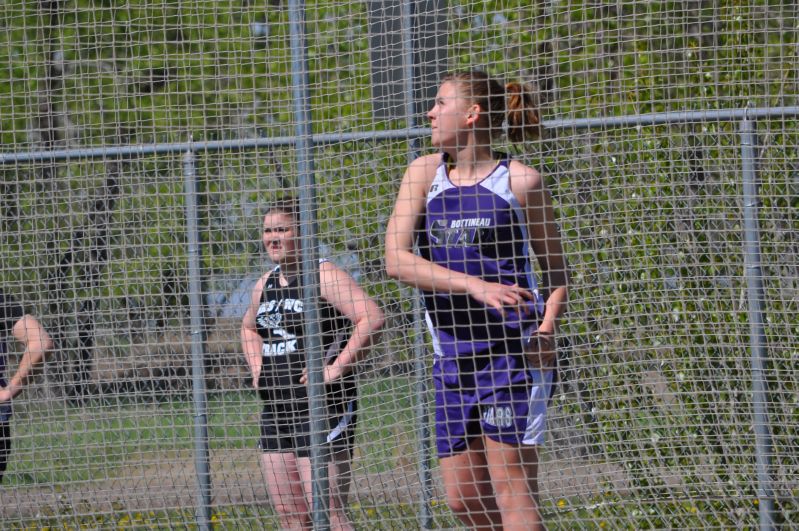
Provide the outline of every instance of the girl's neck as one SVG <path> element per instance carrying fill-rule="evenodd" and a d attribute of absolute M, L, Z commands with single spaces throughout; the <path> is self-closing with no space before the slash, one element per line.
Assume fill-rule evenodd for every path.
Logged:
<path fill-rule="evenodd" d="M 454 171 L 456 173 L 454 181 L 459 181 L 455 184 L 461 183 L 466 184 L 479 181 L 486 177 L 496 164 L 494 154 L 489 145 L 479 147 L 469 146 L 456 151 L 447 151 L 450 177 L 452 179 Z"/>

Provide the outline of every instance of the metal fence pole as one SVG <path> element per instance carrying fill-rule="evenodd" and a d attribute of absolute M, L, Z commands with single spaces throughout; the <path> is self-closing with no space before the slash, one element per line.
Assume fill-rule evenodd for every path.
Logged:
<path fill-rule="evenodd" d="M 432 475 L 430 467 L 431 459 L 427 375 L 427 359 L 423 328 L 424 314 L 420 293 L 414 289 L 413 299 L 414 331 L 414 361 L 415 399 L 414 404 L 416 424 L 417 447 L 420 454 L 418 473 L 421 487 L 419 495 L 419 524 L 421 529 L 430 529 L 433 525 L 431 506 L 432 494 Z M 403 50 L 404 82 L 406 129 L 416 130 L 416 93 L 414 84 L 416 64 L 416 48 L 414 44 L 414 32 L 415 0 L 403 0 L 401 8 L 401 26 Z M 418 137 L 411 137 L 409 141 L 408 157 L 409 163 L 420 155 Z"/>
<path fill-rule="evenodd" d="M 198 228 L 195 153 L 191 150 L 187 150 L 183 158 L 183 165 L 187 237 L 188 241 L 188 259 L 192 370 L 192 381 L 194 416 L 194 446 L 197 487 L 196 506 L 195 510 L 197 524 L 200 530 L 209 530 L 211 519 L 211 483 L 208 444 L 208 427 L 204 361 L 202 301 L 201 294 L 199 234 Z"/>
<path fill-rule="evenodd" d="M 765 299 L 762 281 L 760 242 L 760 232 L 758 218 L 758 195 L 755 138 L 753 122 L 745 115 L 740 125 L 743 184 L 744 218 L 745 272 L 747 287 L 750 336 L 752 382 L 757 478 L 757 491 L 759 503 L 760 527 L 762 531 L 773 530 L 775 527 L 773 490 L 771 482 L 771 443 L 770 428 L 767 409 L 768 399 L 768 391 L 766 377 L 766 367 L 768 362 L 763 309 Z"/>
<path fill-rule="evenodd" d="M 324 378 L 324 356 L 321 343 L 318 302 L 320 298 L 318 253 L 317 194 L 314 172 L 310 98 L 304 0 L 290 0 L 288 4 L 289 13 L 293 93 L 295 117 L 296 149 L 300 210 L 300 224 L 302 257 L 301 266 L 304 306 L 304 330 L 303 347 L 307 352 L 308 390 L 311 435 L 312 497 L 312 520 L 315 531 L 325 531 L 329 529 L 329 492 L 327 443 L 325 434 L 328 432 Z"/>
<path fill-rule="evenodd" d="M 414 409 L 415 409 L 417 445 L 420 455 L 418 466 L 418 471 L 421 488 L 419 495 L 419 524 L 421 529 L 433 529 L 433 517 L 431 508 L 432 492 L 432 479 L 431 464 L 432 454 L 430 438 L 427 373 L 427 351 L 424 339 L 424 315 L 420 296 L 417 292 L 413 297 L 414 331 L 414 363 L 415 395 Z"/>

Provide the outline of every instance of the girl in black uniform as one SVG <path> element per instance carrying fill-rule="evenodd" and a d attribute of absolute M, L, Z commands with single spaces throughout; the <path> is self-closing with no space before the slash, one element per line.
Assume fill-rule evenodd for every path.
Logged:
<path fill-rule="evenodd" d="M 263 243 L 270 259 L 278 265 L 262 276 L 254 287 L 251 302 L 242 322 L 242 347 L 253 377 L 252 383 L 263 400 L 260 447 L 263 452 L 261 462 L 270 498 L 284 528 L 310 528 L 311 487 L 310 430 L 305 362 L 307 353 L 304 344 L 304 302 L 301 282 L 301 257 L 297 240 L 298 208 L 296 201 L 288 200 L 271 207 L 263 219 Z M 329 419 L 326 437 L 332 456 L 329 472 L 331 529 L 353 529 L 344 511 L 350 484 L 350 466 L 355 430 L 357 393 L 351 370 L 375 341 L 384 319 L 380 308 L 358 285 L 352 277 L 325 259 L 319 263 L 321 299 L 318 303 L 323 348 L 325 355 L 324 379 L 326 386 Z"/>

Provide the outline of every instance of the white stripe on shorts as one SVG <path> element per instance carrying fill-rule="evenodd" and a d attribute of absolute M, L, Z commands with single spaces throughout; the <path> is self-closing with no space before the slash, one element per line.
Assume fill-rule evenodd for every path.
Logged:
<path fill-rule="evenodd" d="M 326 439 L 329 444 L 331 442 L 337 438 L 348 428 L 352 421 L 354 408 L 354 401 L 350 401 L 348 404 L 346 413 L 342 416 L 339 422 L 335 428 L 329 433 Z"/>
<path fill-rule="evenodd" d="M 527 426 L 524 433 L 523 444 L 528 445 L 541 445 L 545 442 L 547 408 L 551 391 L 554 373 L 554 369 L 542 371 L 538 370 L 532 371 L 533 379 L 533 386 L 531 390 L 527 422 Z"/>

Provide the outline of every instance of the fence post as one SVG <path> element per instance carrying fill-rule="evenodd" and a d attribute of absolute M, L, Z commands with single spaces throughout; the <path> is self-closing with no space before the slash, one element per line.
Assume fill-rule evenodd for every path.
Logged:
<path fill-rule="evenodd" d="M 427 377 L 426 364 L 427 360 L 423 329 L 424 315 L 419 291 L 415 289 L 413 294 L 414 336 L 414 363 L 415 395 L 414 407 L 415 411 L 417 444 L 420 455 L 418 471 L 421 488 L 419 495 L 419 525 L 421 529 L 432 529 L 433 521 L 431 508 L 432 488 L 432 477 L 430 467 L 431 459 Z M 415 0 L 402 0 L 401 15 L 401 25 L 404 72 L 403 77 L 404 81 L 406 130 L 416 129 L 416 94 L 414 81 L 416 68 L 416 50 L 414 44 L 414 13 Z M 409 138 L 409 163 L 420 155 L 418 137 Z"/>
<path fill-rule="evenodd" d="M 299 196 L 300 201 L 301 264 L 302 295 L 304 300 L 304 333 L 303 344 L 307 357 L 308 391 L 311 432 L 310 436 L 312 477 L 312 523 L 315 531 L 329 531 L 329 490 L 327 441 L 325 435 L 328 431 L 324 376 L 324 356 L 320 336 L 320 317 L 318 305 L 320 298 L 320 280 L 318 254 L 317 195 L 314 171 L 309 71 L 307 53 L 305 14 L 305 5 L 303 0 L 289 0 L 288 7 L 289 16 L 293 91 Z"/>
<path fill-rule="evenodd" d="M 760 527 L 761 531 L 769 531 L 775 529 L 773 490 L 771 483 L 771 439 L 767 408 L 768 398 L 766 375 L 767 356 L 763 309 L 765 298 L 762 283 L 761 255 L 760 250 L 760 234 L 758 218 L 758 198 L 754 124 L 745 114 L 740 126 L 743 184 L 745 273 L 747 285 L 748 309 L 750 328 L 751 368 L 754 416 L 753 421 L 755 434 L 757 479 L 757 492 L 759 503 Z"/>
<path fill-rule="evenodd" d="M 183 155 L 183 166 L 187 237 L 188 239 L 188 264 L 192 365 L 192 382 L 194 417 L 194 440 L 195 468 L 197 479 L 196 518 L 199 529 L 210 530 L 211 514 L 210 504 L 211 490 L 208 445 L 208 428 L 204 362 L 203 325 L 200 270 L 199 234 L 197 216 L 197 195 L 195 157 L 194 151 L 190 149 Z"/>

